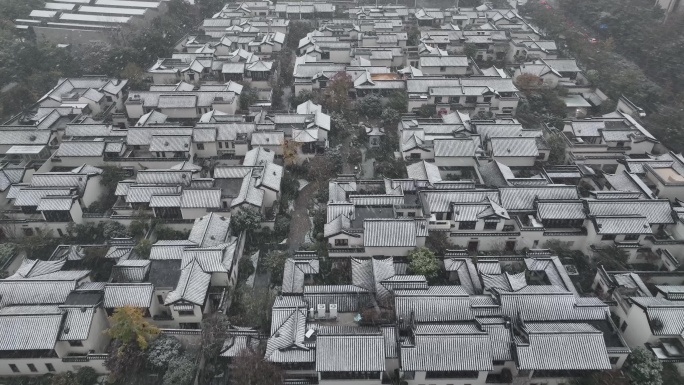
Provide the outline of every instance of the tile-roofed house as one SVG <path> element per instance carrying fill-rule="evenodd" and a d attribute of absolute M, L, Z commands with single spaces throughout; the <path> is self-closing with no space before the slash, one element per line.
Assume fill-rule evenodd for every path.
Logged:
<path fill-rule="evenodd" d="M 129 306 L 146 309 L 151 307 L 154 295 L 154 286 L 150 283 L 108 283 L 104 289 L 104 293 L 103 306 L 108 309 Z"/>
<path fill-rule="evenodd" d="M 597 234 L 651 234 L 653 233 L 650 225 L 646 218 L 642 216 L 593 216 L 592 220 L 596 229 Z"/>
<path fill-rule="evenodd" d="M 143 282 L 149 272 L 150 264 L 150 260 L 137 260 L 130 259 L 126 260 L 118 261 L 117 264 L 112 267 L 112 282 L 126 282 L 130 283 L 137 282 Z"/>
<path fill-rule="evenodd" d="M 671 204 L 668 200 L 602 200 L 586 199 L 586 203 L 588 210 L 590 216 L 601 216 L 636 215 L 645 217 L 648 222 L 653 226 L 655 224 L 667 224 L 674 223 Z"/>
<path fill-rule="evenodd" d="M 429 163 L 423 160 L 419 162 L 411 164 L 407 166 L 407 173 L 409 178 L 419 180 L 425 180 L 429 182 L 429 183 L 433 183 L 442 181 L 438 166 L 434 165 L 433 163 Z"/>
<path fill-rule="evenodd" d="M 535 138 L 521 137 L 517 137 L 503 138 L 496 137 L 491 138 L 492 156 L 496 158 L 509 157 L 537 157 L 539 154 Z"/>
<path fill-rule="evenodd" d="M 188 240 L 200 247 L 213 247 L 225 242 L 229 235 L 230 231 L 230 217 L 221 216 L 215 213 L 210 213 L 202 217 L 195 219 L 195 221 L 189 235 Z"/>
<path fill-rule="evenodd" d="M 471 324 L 462 325 L 416 325 L 414 332 L 414 343 L 406 343 L 401 345 L 401 362 L 403 370 L 422 372 L 457 371 L 469 371 L 486 372 L 492 370 L 492 347 L 488 333 Z"/>
<path fill-rule="evenodd" d="M 325 372 L 374 372 L 379 380 L 385 369 L 384 337 L 382 335 L 368 336 L 354 336 L 332 335 L 330 336 L 318 336 L 316 343 L 316 371 L 321 373 L 325 377 Z"/>
<path fill-rule="evenodd" d="M 285 263 L 283 274 L 283 283 L 281 289 L 281 293 L 303 293 L 305 281 L 307 275 L 317 274 L 319 271 L 319 263 L 318 259 L 312 259 L 288 258 Z"/>
<path fill-rule="evenodd" d="M 364 222 L 364 246 L 369 247 L 413 247 L 417 246 L 417 223 L 412 219 L 366 219 Z"/>
<path fill-rule="evenodd" d="M 77 283 L 75 280 L 64 280 L 60 281 L 44 280 L 33 280 L 29 279 L 13 280 L 7 279 L 5 280 L 0 280 L 0 307 L 12 305 L 54 304 L 60 304 L 64 302 L 71 291 L 76 287 Z"/>
<path fill-rule="evenodd" d="M 49 351 L 53 350 L 59 336 L 64 316 L 62 312 L 57 312 L 50 314 L 38 314 L 0 315 L 0 351 L 11 353 L 19 351 Z"/>
<path fill-rule="evenodd" d="M 165 300 L 164 305 L 170 305 L 179 302 L 185 302 L 200 306 L 204 305 L 211 279 L 211 275 L 203 270 L 197 261 L 193 261 L 181 270 L 177 285 L 173 291 L 169 292 Z"/>
<path fill-rule="evenodd" d="M 522 327 L 521 333 L 516 340 L 515 348 L 518 366 L 522 370 L 568 370 L 573 371 L 596 370 L 607 370 L 611 369 L 607 351 L 602 332 L 587 323 L 524 323 Z"/>
<path fill-rule="evenodd" d="M 499 189 L 501 197 L 501 205 L 509 211 L 534 211 L 534 199 L 545 200 L 574 200 L 579 199 L 579 195 L 575 186 L 555 185 L 551 185 L 543 187 L 503 187 Z"/>

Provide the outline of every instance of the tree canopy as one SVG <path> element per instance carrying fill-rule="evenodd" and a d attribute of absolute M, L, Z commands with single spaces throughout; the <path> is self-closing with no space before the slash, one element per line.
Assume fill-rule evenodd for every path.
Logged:
<path fill-rule="evenodd" d="M 413 274 L 420 275 L 424 275 L 429 282 L 432 282 L 439 277 L 440 269 L 440 265 L 432 251 L 424 246 L 420 248 L 417 248 L 409 252 L 407 256 L 409 260 L 408 270 Z"/>
<path fill-rule="evenodd" d="M 661 362 L 653 353 L 641 347 L 639 347 L 632 350 L 632 352 L 625 363 L 625 375 L 629 378 L 632 385 L 662 385 L 662 378 L 661 374 L 663 369 Z"/>
<path fill-rule="evenodd" d="M 110 327 L 106 332 L 109 336 L 125 345 L 134 344 L 141 350 L 145 350 L 153 336 L 159 333 L 159 329 L 144 319 L 144 315 L 142 309 L 129 306 L 115 309 L 113 315 L 109 317 L 110 323 Z"/>

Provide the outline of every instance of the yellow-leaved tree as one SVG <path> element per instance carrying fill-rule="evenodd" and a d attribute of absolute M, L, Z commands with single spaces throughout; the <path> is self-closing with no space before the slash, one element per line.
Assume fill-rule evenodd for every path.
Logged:
<path fill-rule="evenodd" d="M 159 329 L 144 319 L 144 314 L 142 309 L 130 306 L 115 309 L 113 315 L 109 318 L 110 324 L 110 328 L 105 331 L 109 336 L 120 343 L 121 347 L 135 343 L 139 349 L 144 350 L 146 349 L 150 340 L 159 333 Z"/>

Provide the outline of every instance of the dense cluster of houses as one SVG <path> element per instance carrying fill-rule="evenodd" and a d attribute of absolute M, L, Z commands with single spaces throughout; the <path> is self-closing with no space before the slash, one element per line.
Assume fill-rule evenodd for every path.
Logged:
<path fill-rule="evenodd" d="M 45 235 L 65 238 L 76 226 L 116 222 L 127 226 L 143 217 L 188 234 L 185 240 L 157 240 L 153 227 L 143 235 L 152 242 L 149 257 L 142 256 L 133 239 L 113 237 L 102 245 L 60 245 L 49 255 L 0 261 L 8 276 L 0 281 L 0 375 L 30 375 L 73 370 L 85 365 L 105 374 L 108 316 L 123 305 L 141 309 L 146 319 L 169 334 L 197 336 L 205 315 L 229 310 L 241 258 L 246 258 L 245 235 L 230 225 L 234 216 L 247 209 L 261 213 L 261 227 L 274 229 L 287 162 L 305 168 L 329 150 L 333 120 L 324 107 L 309 100 L 284 111 L 271 109 L 281 52 L 296 45 L 290 93 L 324 93 L 340 73 L 351 78 L 350 98 L 406 96 L 407 105 L 393 135 L 371 120 L 365 130 L 368 148 L 390 149 L 405 165 L 406 177 L 366 179 L 357 174 L 341 174 L 328 182 L 322 238 L 327 246 L 326 262 L 341 272 L 335 285 L 321 284 L 325 257 L 313 251 L 296 251 L 288 257 L 267 333 L 236 324 L 219 355 L 228 363 L 245 347 L 265 345 L 265 359 L 284 369 L 286 384 L 382 384 L 398 378 L 410 385 L 540 384 L 561 385 L 596 371 L 621 369 L 633 348 L 645 347 L 662 360 L 684 368 L 684 273 L 684 156 L 671 152 L 639 122 L 645 112 L 623 95 L 613 112 L 601 113 L 607 96 L 593 86 L 579 64 L 514 10 L 491 7 L 435 9 L 400 6 L 361 6 L 347 2 L 253 2 L 229 3 L 176 44 L 170 57 L 160 58 L 144 70 L 151 84 L 146 90 L 131 89 L 127 80 L 96 76 L 62 79 L 32 106 L 0 124 L 0 235 L 6 239 Z M 113 25 L 131 23 L 165 7 L 164 3 L 110 0 L 57 0 L 16 23 L 30 28 L 48 42 L 79 36 L 107 41 Z M 515 116 L 524 99 L 522 87 L 561 90 L 568 117 L 556 126 L 526 127 Z M 606 252 L 625 255 L 624 272 L 599 267 L 591 288 L 580 286 L 574 260 L 555 255 L 550 244 L 589 256 Z M 409 269 L 409 254 L 440 236 L 451 245 L 437 256 L 439 284 Z M 291 25 L 305 19 L 312 28 L 297 42 L 287 44 Z M 93 280 L 92 258 L 100 258 L 112 267 L 109 276 Z M 109 190 L 105 178 L 113 168 L 127 175 Z M 426 105 L 435 113 L 421 118 Z"/>

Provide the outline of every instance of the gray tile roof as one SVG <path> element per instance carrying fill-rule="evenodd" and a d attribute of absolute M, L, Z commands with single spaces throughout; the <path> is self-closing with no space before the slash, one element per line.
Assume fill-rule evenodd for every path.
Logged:
<path fill-rule="evenodd" d="M 151 261 L 147 260 L 120 260 L 112 269 L 112 282 L 125 282 L 127 283 L 143 282 L 149 271 Z"/>
<path fill-rule="evenodd" d="M 69 294 L 76 286 L 76 280 L 60 281 L 53 281 L 47 280 L 43 281 L 29 280 L 8 280 L 0 280 L 0 307 L 12 305 L 52 304 L 60 304 L 64 302 Z"/>
<path fill-rule="evenodd" d="M 221 208 L 221 189 L 183 189 L 181 193 L 181 208 Z"/>
<path fill-rule="evenodd" d="M 491 343 L 493 360 L 504 361 L 509 361 L 513 359 L 512 352 L 512 339 L 511 330 L 504 325 L 498 324 L 491 325 L 483 325 L 483 327 L 488 334 Z"/>
<path fill-rule="evenodd" d="M 183 250 L 188 247 L 198 246 L 198 244 L 190 240 L 177 240 L 173 241 L 164 240 L 158 241 L 153 244 L 150 254 L 150 260 L 181 260 L 183 256 Z"/>
<path fill-rule="evenodd" d="M 592 218 L 595 225 L 596 231 L 599 234 L 653 234 L 650 224 L 644 216 L 597 216 Z"/>
<path fill-rule="evenodd" d="M 474 157 L 476 154 L 476 143 L 470 138 L 455 138 L 453 139 L 439 139 L 434 141 L 434 145 L 435 157 Z"/>
<path fill-rule="evenodd" d="M 188 135 L 154 135 L 151 140 L 149 150 L 153 152 L 163 152 L 167 151 L 172 152 L 188 152 L 190 149 L 190 145 L 192 141 L 192 136 Z"/>
<path fill-rule="evenodd" d="M 413 371 L 488 371 L 492 369 L 492 347 L 488 334 L 473 326 L 469 328 L 461 328 L 465 325 L 438 325 L 426 328 L 423 324 L 416 328 L 415 344 L 401 346 L 401 359 L 402 369 Z"/>
<path fill-rule="evenodd" d="M 127 133 L 127 144 L 130 146 L 136 145 L 141 146 L 149 146 L 152 141 L 153 136 L 174 135 L 184 135 L 191 136 L 193 132 L 193 128 L 183 127 L 165 127 L 161 128 L 155 127 L 130 127 Z"/>
<path fill-rule="evenodd" d="M 465 321 L 474 319 L 474 315 L 471 310 L 470 305 L 470 301 L 465 290 L 461 294 L 442 296 L 427 296 L 403 295 L 407 292 L 422 292 L 419 290 L 411 291 L 395 291 L 395 309 L 397 316 L 407 322 L 413 318 L 416 323 L 450 322 Z"/>
<path fill-rule="evenodd" d="M 366 372 L 381 372 L 385 370 L 385 363 L 384 338 L 382 335 L 376 336 L 362 335 L 364 336 L 318 336 L 316 343 L 316 372 L 343 372 L 347 371 Z"/>
<path fill-rule="evenodd" d="M 0 130 L 0 145 L 47 145 L 53 133 L 49 130 L 37 130 L 33 131 L 27 130 Z"/>
<path fill-rule="evenodd" d="M 192 179 L 192 171 L 182 170 L 168 170 L 154 169 L 152 170 L 140 170 L 137 172 L 135 182 L 138 184 L 165 184 L 189 186 Z"/>
<path fill-rule="evenodd" d="M 417 229 L 416 228 L 416 222 L 412 219 L 366 219 L 364 222 L 364 246 L 369 247 L 414 247 L 417 245 L 416 240 Z"/>
<path fill-rule="evenodd" d="M 74 197 L 69 196 L 65 197 L 45 197 L 41 199 L 37 207 L 37 211 L 69 211 L 74 203 Z"/>
<path fill-rule="evenodd" d="M 587 324 L 574 324 L 558 323 L 542 325 L 530 324 L 526 324 L 527 341 L 516 339 L 516 351 L 519 370 L 607 370 L 611 369 L 607 351 L 602 332 Z"/>
<path fill-rule="evenodd" d="M 84 340 L 88 339 L 92 322 L 96 311 L 95 307 L 62 307 L 63 311 L 65 311 L 66 315 L 62 329 L 59 338 L 60 341 Z"/>
<path fill-rule="evenodd" d="M 577 306 L 576 298 L 573 293 L 569 292 L 563 293 L 546 293 L 542 292 L 522 293 L 518 292 L 514 293 L 510 293 L 500 292 L 501 309 L 503 313 L 512 317 L 520 316 L 523 320 L 538 321 L 601 320 L 605 319 L 608 308 L 606 305 L 600 306 Z M 542 287 L 537 289 L 548 290 Z"/>
<path fill-rule="evenodd" d="M 407 166 L 407 174 L 410 179 L 421 180 L 426 180 L 431 183 L 438 182 L 442 180 L 439 170 L 437 166 L 431 163 L 425 161 L 421 161 Z"/>
<path fill-rule="evenodd" d="M 533 211 L 535 198 L 542 200 L 575 200 L 579 199 L 579 195 L 575 186 L 555 185 L 554 186 L 536 187 L 503 187 L 499 189 L 501 197 L 501 205 L 508 210 Z"/>
<path fill-rule="evenodd" d="M 149 203 L 153 195 L 171 195 L 176 194 L 180 191 L 180 186 L 149 186 L 141 185 L 143 186 L 134 185 L 130 186 L 126 195 L 125 200 L 128 203 Z"/>
<path fill-rule="evenodd" d="M 139 308 L 149 308 L 152 303 L 154 291 L 154 285 L 150 283 L 108 283 L 104 289 L 104 293 L 103 306 L 106 308 L 114 308 L 126 306 L 131 306 Z"/>
<path fill-rule="evenodd" d="M 430 213 L 449 212 L 452 203 L 473 203 L 482 202 L 490 199 L 495 202 L 500 203 L 498 190 L 473 190 L 443 190 L 421 191 L 420 196 Z M 505 208 L 509 209 L 508 207 L 504 206 Z"/>
<path fill-rule="evenodd" d="M 466 67 L 469 65 L 467 56 L 421 56 L 419 60 L 419 68 L 428 67 Z"/>
<path fill-rule="evenodd" d="M 381 259 L 371 258 L 352 258 L 351 262 L 352 274 L 352 282 L 354 285 L 376 294 L 379 301 L 386 301 L 390 299 L 390 294 L 387 288 L 381 284 L 395 275 L 393 263 L 393 257 Z"/>
<path fill-rule="evenodd" d="M 298 259 L 288 258 L 285 263 L 284 268 L 281 292 L 284 293 L 304 293 L 304 286 L 305 276 L 319 273 L 319 261 L 316 259 Z"/>
<path fill-rule="evenodd" d="M 211 278 L 211 274 L 204 272 L 201 268 L 198 262 L 195 261 L 182 269 L 178 282 L 174 290 L 169 292 L 165 300 L 165 305 L 169 305 L 182 301 L 189 302 L 200 306 L 204 305 Z"/>
<path fill-rule="evenodd" d="M 153 195 L 150 199 L 149 203 L 149 207 L 153 208 L 162 207 L 181 207 L 181 195 L 177 194 L 171 195 Z"/>
<path fill-rule="evenodd" d="M 575 201 L 541 201 L 537 203 L 537 214 L 540 219 L 586 219 L 586 214 L 584 211 L 584 205 L 582 201 L 579 200 Z"/>
<path fill-rule="evenodd" d="M 55 154 L 55 156 L 62 157 L 99 157 L 104 154 L 105 142 L 103 141 L 63 141 L 60 145 Z"/>
<path fill-rule="evenodd" d="M 586 201 L 590 215 L 597 216 L 637 215 L 646 217 L 650 224 L 658 224 L 673 223 L 671 203 L 667 200 L 596 200 L 587 199 Z"/>
<path fill-rule="evenodd" d="M 270 336 L 267 345 L 265 357 L 272 362 L 314 362 L 316 359 L 316 351 L 304 343 L 307 312 L 306 307 L 295 307 L 281 307 L 273 309 Z"/>
<path fill-rule="evenodd" d="M 9 352 L 27 350 L 50 350 L 54 349 L 60 330 L 64 315 L 60 312 L 56 314 L 30 315 L 0 315 L 0 351 L 5 351 Z"/>
<path fill-rule="evenodd" d="M 384 338 L 385 348 L 385 358 L 398 358 L 398 351 L 397 347 L 398 347 L 397 339 L 396 330 L 394 326 L 385 326 L 380 328 Z"/>
<path fill-rule="evenodd" d="M 188 237 L 188 241 L 195 243 L 200 247 L 213 247 L 225 242 L 229 235 L 230 229 L 230 217 L 223 216 L 215 213 L 210 213 L 202 217 L 195 219 L 195 221 Z"/>
<path fill-rule="evenodd" d="M 67 196 L 72 195 L 73 191 L 70 189 L 42 188 L 35 188 L 23 187 L 17 191 L 14 203 L 15 206 L 38 206 L 43 198 L 47 196 Z"/>
<path fill-rule="evenodd" d="M 491 139 L 492 155 L 495 157 L 535 157 L 539 154 L 536 141 L 536 138 L 524 137 L 511 137 L 505 138 L 495 137 Z"/>
<path fill-rule="evenodd" d="M 47 173 L 36 173 L 31 177 L 30 186 L 33 187 L 72 187 L 77 188 L 82 193 L 85 189 L 89 177 L 86 173 L 63 172 L 51 172 Z"/>

